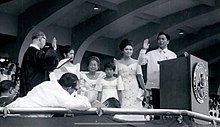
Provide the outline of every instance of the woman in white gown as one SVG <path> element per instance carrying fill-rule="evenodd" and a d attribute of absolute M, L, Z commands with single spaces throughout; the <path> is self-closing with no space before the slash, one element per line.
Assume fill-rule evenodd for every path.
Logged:
<path fill-rule="evenodd" d="M 124 39 L 119 46 L 119 47 L 123 54 L 123 57 L 119 60 L 113 60 L 115 61 L 116 69 L 116 73 L 120 75 L 122 78 L 123 83 L 124 85 L 124 89 L 122 92 L 122 101 L 121 108 L 134 109 L 140 110 L 143 109 L 142 104 L 142 99 L 141 99 L 139 94 L 137 94 L 141 91 L 143 91 L 143 95 L 146 92 L 144 84 L 143 76 L 141 66 L 139 65 L 137 60 L 132 58 L 133 50 L 133 46 L 132 42 L 127 39 Z M 116 118 L 126 120 L 145 120 L 143 115 L 118 115 L 114 117 Z M 141 88 L 140 90 L 138 82 L 139 81 Z"/>
<path fill-rule="evenodd" d="M 58 65 L 56 69 L 51 73 L 50 74 L 50 78 L 52 81 L 56 81 L 60 79 L 60 78 L 63 74 L 68 72 L 77 75 L 78 78 L 80 78 L 80 63 L 74 64 L 73 65 L 74 55 L 74 49 L 67 45 L 67 46 L 64 47 L 62 51 L 61 51 L 64 58 L 65 59 L 60 60 Z"/>
<path fill-rule="evenodd" d="M 87 62 L 88 68 L 88 72 L 81 72 L 80 83 L 81 83 L 81 87 L 82 91 L 83 89 L 85 90 L 85 94 L 91 103 L 92 105 L 92 107 L 96 107 L 97 103 L 96 104 L 97 100 L 98 93 L 97 89 L 97 85 L 100 81 L 101 79 L 105 77 L 105 73 L 101 71 L 98 71 L 100 65 L 100 61 L 98 57 L 94 56 L 90 56 L 92 57 L 89 57 Z"/>

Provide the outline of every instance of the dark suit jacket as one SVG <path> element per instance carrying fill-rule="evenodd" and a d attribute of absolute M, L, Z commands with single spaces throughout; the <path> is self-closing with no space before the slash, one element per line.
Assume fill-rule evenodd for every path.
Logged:
<path fill-rule="evenodd" d="M 47 52 L 42 51 L 44 50 L 39 50 L 33 47 L 29 47 L 25 53 L 22 62 L 21 69 L 20 88 L 20 95 L 21 97 L 26 95 L 28 91 L 29 91 L 38 84 L 44 81 L 48 81 L 49 79 L 49 71 L 51 71 L 57 66 L 59 61 L 58 56 L 56 51 L 52 49 L 48 49 Z"/>

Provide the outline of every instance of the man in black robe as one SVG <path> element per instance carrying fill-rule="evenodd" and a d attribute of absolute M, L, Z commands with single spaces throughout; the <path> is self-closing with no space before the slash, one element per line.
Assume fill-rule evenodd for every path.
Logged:
<path fill-rule="evenodd" d="M 29 91 L 38 84 L 42 83 L 44 81 L 48 81 L 49 79 L 49 72 L 53 70 L 58 64 L 59 61 L 58 56 L 56 50 L 57 49 L 56 40 L 55 38 L 53 39 L 51 48 L 50 48 L 46 51 L 42 50 L 46 43 L 46 36 L 43 32 L 39 31 L 41 32 L 37 32 L 32 35 L 32 42 L 27 50 L 24 55 L 22 62 L 21 69 L 20 88 L 20 95 L 21 97 L 26 95 L 28 92 Z"/>

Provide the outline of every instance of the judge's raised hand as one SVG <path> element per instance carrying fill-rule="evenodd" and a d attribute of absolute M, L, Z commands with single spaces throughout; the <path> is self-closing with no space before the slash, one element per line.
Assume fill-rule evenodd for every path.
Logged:
<path fill-rule="evenodd" d="M 149 39 L 147 39 L 149 38 L 145 39 L 143 45 L 143 49 L 147 49 L 146 50 L 149 48 L 150 44 L 149 43 Z"/>
<path fill-rule="evenodd" d="M 57 41 L 55 37 L 54 37 L 52 41 L 52 46 L 55 51 L 57 48 Z"/>

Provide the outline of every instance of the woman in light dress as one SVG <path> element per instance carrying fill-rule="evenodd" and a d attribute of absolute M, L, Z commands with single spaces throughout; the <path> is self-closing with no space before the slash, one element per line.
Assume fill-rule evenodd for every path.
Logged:
<path fill-rule="evenodd" d="M 97 85 L 100 81 L 101 79 L 105 77 L 105 73 L 101 71 L 98 71 L 98 70 L 100 66 L 100 61 L 98 57 L 96 56 L 93 56 L 89 57 L 87 62 L 88 62 L 87 64 L 88 68 L 88 72 L 81 72 L 80 82 L 81 86 L 81 90 L 85 90 L 85 94 L 88 98 L 91 103 L 92 107 L 96 107 L 97 105 L 97 95 L 98 97 Z"/>
<path fill-rule="evenodd" d="M 74 55 L 74 49 L 71 47 L 67 45 L 65 46 L 64 46 L 61 52 L 62 52 L 63 57 L 64 58 L 60 60 L 58 65 L 56 69 L 50 74 L 50 78 L 52 81 L 56 81 L 60 79 L 60 78 L 63 74 L 68 72 L 71 73 L 75 74 L 79 79 L 80 77 L 80 63 L 74 64 L 73 65 Z"/>
<path fill-rule="evenodd" d="M 131 41 L 127 39 L 123 39 L 119 46 L 119 47 L 123 54 L 123 57 L 119 60 L 113 60 L 115 61 L 116 69 L 116 74 L 119 74 L 122 78 L 122 80 L 124 84 L 124 89 L 122 92 L 122 99 L 121 108 L 134 109 L 141 110 L 143 109 L 142 104 L 142 99 L 140 95 L 138 94 L 142 91 L 144 92 L 141 94 L 145 94 L 146 91 L 145 88 L 143 77 L 141 66 L 139 65 L 137 60 L 132 58 L 133 50 L 133 45 Z M 118 115 L 114 117 L 116 118 L 126 120 L 144 120 L 144 116 L 142 115 Z M 140 85 L 141 89 L 139 87 Z M 139 81 L 139 85 L 138 83 Z"/>
<path fill-rule="evenodd" d="M 101 79 L 100 83 L 99 83 L 97 88 L 98 92 L 98 99 L 102 104 L 107 100 L 110 98 L 114 98 L 120 102 L 121 104 L 122 96 L 122 90 L 124 90 L 124 88 L 122 80 L 120 76 L 119 77 L 115 77 L 114 75 L 115 71 L 115 67 L 114 63 L 107 63 L 106 65 L 105 63 L 104 69 L 106 76 L 105 78 Z"/>

